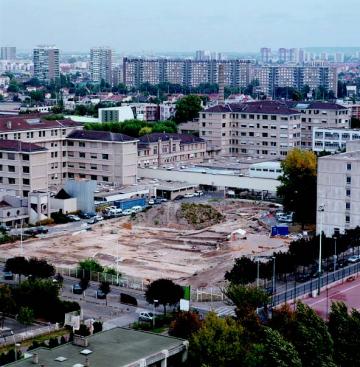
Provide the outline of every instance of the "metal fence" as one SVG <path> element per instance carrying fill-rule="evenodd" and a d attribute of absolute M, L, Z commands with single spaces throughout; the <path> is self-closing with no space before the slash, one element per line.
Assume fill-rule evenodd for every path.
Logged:
<path fill-rule="evenodd" d="M 220 288 L 202 288 L 200 289 L 192 289 L 191 294 L 191 299 L 192 301 L 201 302 L 210 302 L 223 301 L 224 299 L 224 295 Z"/>
<path fill-rule="evenodd" d="M 315 278 L 312 280 L 301 284 L 293 283 L 295 284 L 282 292 L 276 293 L 272 296 L 272 305 L 274 306 L 294 300 L 301 297 L 305 295 L 311 295 L 314 291 L 318 290 L 319 284 L 319 278 Z M 360 270 L 360 263 L 356 263 L 345 268 L 340 269 L 333 272 L 329 272 L 324 275 L 320 277 L 320 288 L 326 287 L 332 283 L 340 281 L 353 280 L 349 277 L 353 277 L 357 276 Z"/>

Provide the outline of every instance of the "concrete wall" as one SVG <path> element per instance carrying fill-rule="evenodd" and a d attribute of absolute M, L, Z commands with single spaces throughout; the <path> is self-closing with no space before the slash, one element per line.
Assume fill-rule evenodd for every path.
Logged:
<path fill-rule="evenodd" d="M 61 200 L 63 199 L 50 198 L 50 211 L 53 212 L 57 212 L 61 210 L 63 214 L 71 213 L 77 211 L 77 200 L 76 198 L 72 198 Z"/>

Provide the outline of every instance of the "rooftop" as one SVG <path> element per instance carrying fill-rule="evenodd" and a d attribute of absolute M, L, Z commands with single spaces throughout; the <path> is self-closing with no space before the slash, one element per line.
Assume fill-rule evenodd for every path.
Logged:
<path fill-rule="evenodd" d="M 292 108 L 299 110 L 308 109 L 313 109 L 332 110 L 347 110 L 348 108 L 336 103 L 327 102 L 319 101 L 285 101 L 286 105 Z"/>
<path fill-rule="evenodd" d="M 17 140 L 5 140 L 1 139 L 0 142 L 0 151 L 24 152 L 29 152 L 29 153 L 33 152 L 46 151 L 47 149 L 38 145 L 32 143 L 28 143 Z"/>
<path fill-rule="evenodd" d="M 122 367 L 136 362 L 142 359 L 149 359 L 146 365 L 149 365 L 164 358 L 162 350 L 168 350 L 170 356 L 180 352 L 185 349 L 184 340 L 166 336 L 117 327 L 113 329 L 95 334 L 89 337 L 88 336 L 89 344 L 86 348 L 69 343 L 52 349 L 41 348 L 31 351 L 38 354 L 39 361 L 38 366 L 43 365 L 47 367 L 66 367 L 81 366 L 85 365 L 85 359 L 88 358 L 90 366 Z M 9 364 L 9 366 L 34 366 L 32 358 L 28 358 Z M 91 351 L 87 355 L 85 350 Z M 59 361 L 62 356 L 63 361 Z M 150 362 L 149 357 L 152 357 Z"/>
<path fill-rule="evenodd" d="M 318 160 L 345 160 L 360 161 L 360 150 L 355 150 L 357 151 L 353 151 L 336 154 L 333 154 L 318 158 L 320 159 Z"/>
<path fill-rule="evenodd" d="M 137 141 L 137 139 L 120 133 L 113 133 L 109 131 L 82 130 L 75 130 L 70 133 L 67 137 L 69 139 L 86 140 L 107 141 L 114 142 L 118 142 Z"/>
<path fill-rule="evenodd" d="M 221 105 L 217 105 L 209 108 L 204 112 L 227 113 L 257 113 L 277 115 L 298 115 L 299 111 L 291 108 L 285 104 L 281 102 L 277 101 L 252 101 L 254 102 L 237 103 Z"/>
<path fill-rule="evenodd" d="M 16 116 L 0 116 L 0 133 L 6 133 L 15 131 L 38 130 L 59 128 L 68 127 L 77 127 L 82 126 L 82 124 L 68 119 L 60 120 L 45 120 L 44 118 L 37 115 L 20 115 Z"/>
<path fill-rule="evenodd" d="M 139 146 L 141 149 L 141 146 L 146 146 L 151 143 L 158 142 L 158 140 L 167 141 L 171 139 L 176 140 L 180 140 L 181 144 L 202 143 L 204 142 L 204 140 L 200 138 L 193 135 L 186 134 L 172 133 L 151 133 L 153 134 L 148 134 L 144 135 L 139 138 Z"/>

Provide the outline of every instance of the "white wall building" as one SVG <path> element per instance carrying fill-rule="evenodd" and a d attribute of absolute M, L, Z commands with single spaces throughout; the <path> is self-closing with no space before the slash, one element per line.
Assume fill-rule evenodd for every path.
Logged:
<path fill-rule="evenodd" d="M 316 152 L 320 152 L 324 151 L 334 153 L 338 152 L 345 149 L 347 142 L 360 139 L 360 129 L 349 129 L 323 128 L 314 128 L 313 135 L 312 150 Z"/>

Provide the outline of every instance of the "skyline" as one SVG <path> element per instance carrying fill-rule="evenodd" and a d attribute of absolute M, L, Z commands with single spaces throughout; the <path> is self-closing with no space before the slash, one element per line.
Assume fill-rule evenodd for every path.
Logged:
<path fill-rule="evenodd" d="M 304 0 L 301 7 L 291 7 L 286 0 L 274 0 L 270 3 L 262 0 L 255 0 L 251 3 L 241 4 L 234 0 L 225 0 L 222 4 L 203 0 L 193 3 L 189 0 L 185 0 L 180 4 L 173 1 L 157 0 L 154 4 L 141 0 L 135 5 L 129 0 L 124 0 L 120 3 L 114 0 L 105 0 L 100 4 L 95 0 L 64 0 L 59 4 L 54 1 L 31 0 L 31 11 L 24 11 L 24 1 L 0 0 L 1 23 L 0 28 L 0 45 L 15 45 L 20 50 L 30 50 L 38 44 L 54 44 L 65 52 L 87 52 L 92 47 L 100 45 L 109 46 L 120 54 L 127 53 L 192 52 L 199 49 L 221 52 L 256 52 L 262 47 L 269 47 L 275 49 L 282 47 L 308 48 L 313 47 L 357 47 L 356 24 L 360 4 L 355 0 L 349 0 L 346 7 L 339 8 L 328 5 L 335 4 L 335 0 Z M 346 29 L 346 44 L 343 42 Z M 7 14 L 16 14 L 15 18 Z"/>

